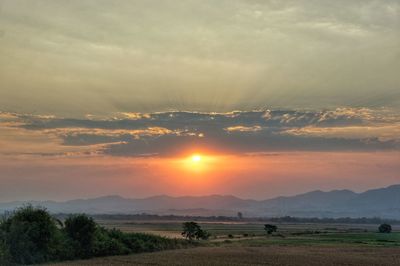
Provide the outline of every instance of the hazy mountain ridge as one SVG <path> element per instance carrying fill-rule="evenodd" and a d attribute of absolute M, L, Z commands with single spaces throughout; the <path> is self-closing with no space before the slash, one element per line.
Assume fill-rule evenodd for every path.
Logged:
<path fill-rule="evenodd" d="M 248 199 L 241 199 L 235 196 L 227 195 L 193 196 L 174 197 L 162 195 L 139 199 L 130 199 L 114 195 L 88 199 L 78 199 L 61 202 L 51 201 L 19 201 L 4 203 L 0 203 L 0 212 L 11 210 L 24 204 L 40 205 L 55 213 L 71 213 L 82 212 L 94 214 L 125 214 L 143 213 L 189 215 L 223 215 L 227 216 L 234 215 L 239 211 L 247 216 L 262 217 L 290 216 L 309 217 L 376 217 L 400 219 L 400 185 L 395 185 L 384 188 L 373 189 L 359 194 L 349 190 L 335 190 L 327 192 L 318 190 L 293 196 L 279 197 L 260 201 Z"/>

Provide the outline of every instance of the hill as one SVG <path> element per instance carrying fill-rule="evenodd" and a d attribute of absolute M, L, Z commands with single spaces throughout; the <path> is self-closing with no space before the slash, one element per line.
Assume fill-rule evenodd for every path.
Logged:
<path fill-rule="evenodd" d="M 245 216 L 262 217 L 292 216 L 305 217 L 375 217 L 400 219 L 400 185 L 394 185 L 384 188 L 374 189 L 359 193 L 348 190 L 336 190 L 325 192 L 319 190 L 288 197 L 278 197 L 261 201 L 245 199 L 227 195 L 193 196 L 173 197 L 164 195 L 138 199 L 130 199 L 117 196 L 109 196 L 87 199 L 78 199 L 61 202 L 51 201 L 36 201 L 0 203 L 0 211 L 4 212 L 25 204 L 39 205 L 47 208 L 52 213 L 78 213 L 101 214 L 133 214 L 142 213 L 211 216 L 212 215 L 236 216 L 237 212 L 242 212 Z"/>

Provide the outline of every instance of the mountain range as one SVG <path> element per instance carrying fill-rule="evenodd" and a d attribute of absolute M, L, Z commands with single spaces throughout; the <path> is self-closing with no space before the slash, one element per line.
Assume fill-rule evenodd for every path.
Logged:
<path fill-rule="evenodd" d="M 334 218 L 341 217 L 374 217 L 400 219 L 400 185 L 393 185 L 385 188 L 374 189 L 359 193 L 348 190 L 334 190 L 327 192 L 318 190 L 294 196 L 280 197 L 264 200 L 257 200 L 241 199 L 237 197 L 228 195 L 192 196 L 175 197 L 167 196 L 156 196 L 139 199 L 131 199 L 118 196 L 109 196 L 87 199 L 78 199 L 61 202 L 53 201 L 19 201 L 0 203 L 0 212 L 9 211 L 25 204 L 31 204 L 35 206 L 42 206 L 54 213 L 77 213 L 100 214 L 135 214 L 142 213 L 166 215 L 165 214 L 207 216 L 236 216 L 238 211 L 249 217 L 278 217 L 285 216 L 308 217 L 330 217 Z"/>

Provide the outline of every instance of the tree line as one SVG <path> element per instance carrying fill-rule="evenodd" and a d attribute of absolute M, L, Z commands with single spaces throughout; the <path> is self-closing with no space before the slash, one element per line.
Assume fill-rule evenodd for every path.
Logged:
<path fill-rule="evenodd" d="M 367 217 L 353 218 L 349 217 L 333 218 L 318 218 L 314 217 L 310 218 L 304 218 L 288 216 L 283 217 L 269 218 L 268 220 L 272 222 L 279 223 L 309 223 L 332 224 L 336 224 L 334 223 L 341 224 L 384 224 L 382 223 L 391 224 L 400 224 L 400 220 L 390 219 L 384 219 L 377 217 Z"/>
<path fill-rule="evenodd" d="M 140 214 L 96 214 L 90 215 L 91 217 L 102 220 L 169 220 L 180 221 L 184 220 L 209 221 L 235 221 L 240 220 L 246 222 L 262 222 L 285 223 L 329 223 L 333 224 L 337 223 L 348 224 L 381 224 L 383 223 L 400 225 L 400 220 L 392 219 L 387 219 L 376 217 L 365 217 L 355 218 L 349 217 L 329 218 L 285 216 L 279 217 L 246 217 L 240 212 L 238 212 L 237 216 L 211 216 L 169 215 L 162 215 L 142 213 Z M 54 215 L 62 220 L 66 218 L 70 215 L 61 213 Z"/>
<path fill-rule="evenodd" d="M 182 239 L 171 239 L 159 236 L 141 233 L 127 233 L 114 229 L 107 229 L 98 225 L 92 218 L 82 214 L 71 215 L 66 218 L 64 222 L 53 217 L 44 209 L 39 207 L 25 206 L 4 217 L 0 222 L 0 265 L 27 264 L 35 264 L 53 261 L 84 259 L 93 257 L 128 254 L 142 252 L 149 252 L 186 247 L 194 244 L 189 241 Z"/>

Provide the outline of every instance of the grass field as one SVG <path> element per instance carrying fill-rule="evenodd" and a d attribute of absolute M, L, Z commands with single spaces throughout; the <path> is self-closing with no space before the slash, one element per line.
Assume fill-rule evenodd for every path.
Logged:
<path fill-rule="evenodd" d="M 200 247 L 168 251 L 102 258 L 97 258 L 89 260 L 61 263 L 56 265 L 400 265 L 400 231 L 389 234 L 376 233 L 378 225 L 310 224 L 278 224 L 278 233 L 273 236 L 266 236 L 262 223 L 204 223 L 200 225 L 212 234 L 210 240 L 201 242 Z M 100 221 L 101 224 L 107 227 L 115 227 L 127 232 L 146 232 L 171 237 L 180 237 L 181 223 L 174 221 L 149 221 L 145 222 L 123 221 Z"/>
<path fill-rule="evenodd" d="M 191 265 L 195 266 L 208 265 L 220 265 L 224 266 L 239 265 L 307 265 L 311 266 L 316 265 L 322 265 L 326 266 L 335 265 L 357 266 L 364 265 L 368 266 L 387 265 L 400 265 L 400 250 L 396 248 L 371 248 L 349 247 L 332 247 L 328 246 L 320 247 L 294 246 L 240 247 L 203 247 L 190 249 L 166 251 L 154 253 L 146 253 L 126 256 L 122 256 L 99 258 L 83 261 L 76 261 L 57 264 L 58 266 L 65 265 L 136 265 Z"/>
<path fill-rule="evenodd" d="M 244 244 L 253 245 L 261 243 L 264 244 L 301 244 L 306 245 L 319 244 L 350 244 L 380 246 L 400 246 L 400 228 L 393 226 L 394 231 L 392 234 L 383 234 L 377 233 L 378 225 L 368 224 L 359 224 L 355 225 L 351 224 L 278 224 L 278 236 L 271 237 L 267 237 L 263 228 L 264 223 L 231 223 L 200 222 L 201 227 L 211 233 L 211 237 L 209 243 L 220 242 L 225 240 L 234 241 L 239 241 Z M 182 222 L 172 221 L 150 221 L 144 222 L 122 221 L 99 221 L 100 224 L 109 228 L 117 228 L 126 232 L 143 232 L 170 237 L 181 238 Z"/>

